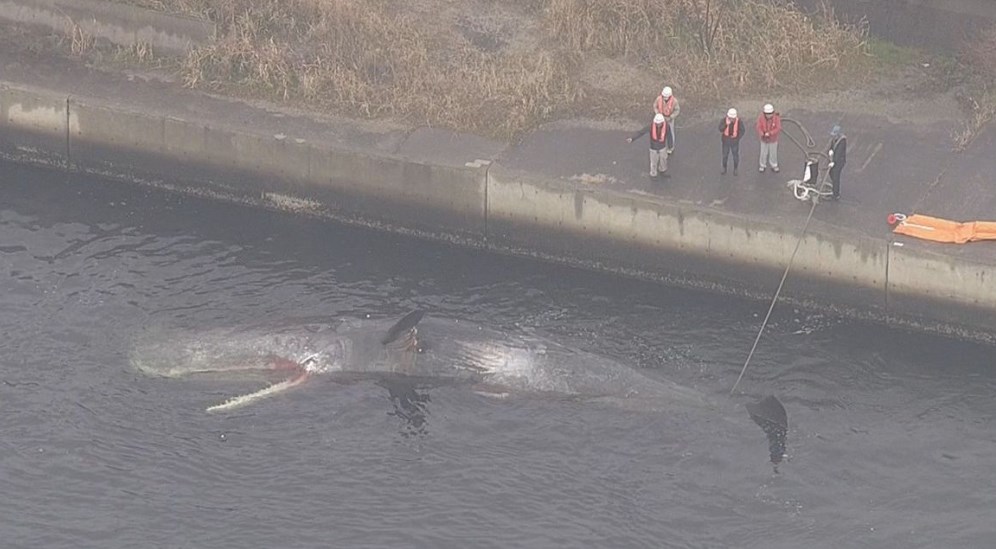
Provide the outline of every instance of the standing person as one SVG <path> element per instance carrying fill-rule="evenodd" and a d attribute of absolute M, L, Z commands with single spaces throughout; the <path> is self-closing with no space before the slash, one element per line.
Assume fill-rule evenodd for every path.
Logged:
<path fill-rule="evenodd" d="M 663 178 L 671 177 L 667 172 L 668 168 L 668 155 L 667 150 L 672 145 L 671 131 L 664 115 L 658 112 L 649 126 L 642 129 L 633 135 L 627 138 L 627 142 L 631 143 L 634 139 L 638 138 L 646 133 L 650 132 L 650 177 L 656 179 L 659 171 Z"/>
<path fill-rule="evenodd" d="M 763 173 L 769 163 L 772 169 L 775 173 L 779 172 L 777 153 L 778 145 L 778 140 L 781 129 L 781 121 L 780 114 L 775 111 L 772 104 L 765 104 L 762 110 L 762 114 L 758 117 L 756 128 L 760 143 L 759 172 Z"/>
<path fill-rule="evenodd" d="M 739 156 L 739 144 L 744 132 L 743 122 L 738 118 L 738 114 L 736 108 L 730 108 L 725 118 L 721 119 L 718 128 L 721 134 L 722 142 L 722 174 L 726 175 L 728 158 L 732 152 L 733 162 L 733 171 L 734 175 L 738 175 Z"/>
<path fill-rule="evenodd" d="M 831 137 L 828 149 L 829 165 L 829 175 L 832 185 L 832 200 L 840 200 L 840 194 L 841 172 L 846 163 L 846 149 L 847 147 L 846 136 L 839 125 L 835 125 L 830 132 Z"/>
<path fill-rule="evenodd" d="M 654 112 L 664 115 L 670 130 L 671 138 L 671 144 L 668 148 L 667 153 L 672 155 L 676 136 L 674 121 L 678 116 L 680 112 L 680 106 L 673 94 L 671 86 L 665 86 L 662 91 L 660 96 L 656 99 L 654 107 Z"/>

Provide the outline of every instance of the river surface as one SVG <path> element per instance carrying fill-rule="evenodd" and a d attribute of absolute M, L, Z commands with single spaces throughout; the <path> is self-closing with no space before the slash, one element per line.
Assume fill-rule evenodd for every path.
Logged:
<path fill-rule="evenodd" d="M 244 547 L 428 547 L 947 548 L 996 546 L 996 367 L 993 348 L 778 307 L 736 397 L 728 397 L 768 305 L 415 241 L 64 174 L 3 165 L 0 177 L 0 347 L 0 546 L 21 548 Z M 323 378 L 231 413 L 205 414 L 206 407 L 260 386 L 257 380 L 204 378 L 168 379 L 142 376 L 129 364 L 129 352 L 140 335 L 159 328 L 198 330 L 301 318 L 392 317 L 416 308 L 508 332 L 527 331 L 623 362 L 647 374 L 694 388 L 716 402 L 715 409 L 667 413 L 625 409 L 583 399 L 530 395 L 493 399 L 458 385 L 396 386 L 397 381 L 339 383 Z M 764 433 L 747 416 L 742 405 L 766 394 L 777 394 L 789 412 L 788 460 L 773 472 Z"/>

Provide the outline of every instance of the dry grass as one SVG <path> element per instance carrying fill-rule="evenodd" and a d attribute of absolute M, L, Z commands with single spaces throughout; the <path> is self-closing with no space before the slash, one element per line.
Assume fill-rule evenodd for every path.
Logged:
<path fill-rule="evenodd" d="M 967 117 L 960 129 L 953 134 L 954 150 L 963 151 L 967 149 L 983 129 L 987 125 L 996 117 L 996 93 L 985 89 L 978 97 L 968 97 Z"/>
<path fill-rule="evenodd" d="M 71 19 L 66 23 L 66 33 L 68 37 L 69 49 L 74 56 L 82 57 L 88 54 L 94 48 L 95 40 L 93 36 L 85 31 L 81 26 Z"/>
<path fill-rule="evenodd" d="M 966 40 L 961 56 L 963 62 L 979 71 L 984 78 L 988 80 L 996 80 L 996 25 L 983 30 L 973 40 Z"/>
<path fill-rule="evenodd" d="M 183 65 L 183 80 L 190 86 L 259 94 L 278 99 L 299 101 L 331 111 L 371 117 L 393 116 L 424 124 L 462 128 L 473 132 L 507 138 L 554 115 L 558 105 L 573 105 L 583 94 L 569 74 L 574 64 L 568 54 L 558 51 L 511 54 L 484 51 L 447 41 L 445 35 L 434 34 L 385 1 L 227 0 L 220 41 L 192 53 Z"/>
<path fill-rule="evenodd" d="M 471 12 L 496 5 L 538 21 L 529 48 L 500 47 L 486 48 L 469 41 L 446 22 L 424 15 L 447 4 L 441 0 L 412 2 L 431 9 L 420 13 L 391 0 L 116 0 L 164 11 L 207 16 L 218 24 L 219 40 L 190 54 L 183 63 L 182 76 L 186 85 L 298 103 L 328 111 L 371 117 L 391 116 L 419 124 L 445 126 L 507 139 L 554 117 L 582 112 L 603 112 L 632 101 L 635 93 L 643 93 L 651 102 L 655 90 L 627 90 L 618 94 L 592 93 L 582 80 L 585 59 L 609 57 L 673 85 L 683 99 L 701 103 L 763 90 L 784 92 L 820 84 L 838 71 L 857 65 L 863 49 L 863 32 L 841 27 L 827 17 L 811 19 L 775 0 L 493 0 L 467 0 Z"/>
<path fill-rule="evenodd" d="M 966 112 L 966 119 L 959 130 L 953 135 L 955 150 L 961 151 L 966 149 L 986 126 L 996 118 L 996 65 L 996 24 L 982 31 L 972 39 L 966 40 L 959 60 L 962 64 L 961 70 L 968 75 L 967 92 L 962 98 L 963 107 Z"/>
<path fill-rule="evenodd" d="M 666 81 L 677 83 L 686 96 L 715 99 L 748 91 L 772 90 L 789 91 L 828 81 L 836 71 L 856 65 L 862 57 L 864 33 L 860 29 L 844 28 L 827 12 L 816 20 L 780 3 L 754 0 L 550 0 L 546 18 L 555 37 L 580 52 L 627 56 L 635 59 Z"/>
<path fill-rule="evenodd" d="M 136 6 L 149 9 L 170 13 L 184 14 L 202 16 L 207 16 L 216 3 L 212 0 L 109 0 L 112 2 Z"/>

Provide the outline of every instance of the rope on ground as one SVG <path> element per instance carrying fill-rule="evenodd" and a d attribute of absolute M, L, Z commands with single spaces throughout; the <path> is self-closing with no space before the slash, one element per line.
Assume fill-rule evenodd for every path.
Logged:
<path fill-rule="evenodd" d="M 783 130 L 784 135 L 804 153 L 809 158 L 815 151 L 816 143 L 806 128 L 797 120 L 787 117 L 783 117 L 781 122 L 794 125 L 803 135 L 806 141 L 805 145 L 803 144 L 790 132 Z"/>
<path fill-rule="evenodd" d="M 787 182 L 787 186 L 791 188 L 796 199 L 803 201 L 830 197 L 831 191 L 824 185 L 820 185 L 818 174 L 812 174 L 811 181 L 807 176 L 811 168 L 815 169 L 822 160 L 830 160 L 828 154 L 817 149 L 815 140 L 804 126 L 797 120 L 786 117 L 782 119 L 783 123 L 794 125 L 801 133 L 805 139 L 804 144 L 787 130 L 782 133 L 805 155 L 806 161 L 805 172 L 802 180 L 793 179 Z M 809 183 L 815 180 L 816 184 Z"/>
<path fill-rule="evenodd" d="M 832 190 L 818 188 L 815 186 L 806 185 L 804 181 L 798 180 L 791 180 L 787 182 L 787 187 L 791 188 L 796 199 L 801 201 L 812 200 L 816 197 L 823 198 L 829 198 L 832 194 Z"/>

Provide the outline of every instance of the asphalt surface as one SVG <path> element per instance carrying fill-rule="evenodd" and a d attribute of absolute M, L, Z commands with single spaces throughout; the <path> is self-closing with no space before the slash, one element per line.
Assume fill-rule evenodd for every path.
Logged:
<path fill-rule="evenodd" d="M 921 213 L 958 220 L 990 220 L 996 218 L 996 198 L 987 179 L 996 166 L 993 132 L 985 131 L 964 152 L 954 152 L 952 134 L 958 124 L 898 122 L 882 116 L 843 112 L 788 111 L 781 115 L 801 123 L 811 135 L 815 150 L 825 151 L 833 124 L 840 124 L 848 138 L 848 160 L 842 175 L 841 202 L 821 201 L 814 215 L 814 230 L 861 234 L 877 238 L 902 240 L 908 246 L 923 245 L 945 253 L 969 255 L 985 262 L 996 258 L 996 244 L 978 243 L 956 246 L 922 242 L 893 234 L 885 219 L 891 212 Z M 779 146 L 779 173 L 758 171 L 759 140 L 753 128 L 758 113 L 742 113 L 750 129 L 741 142 L 739 175 L 721 175 L 721 142 L 717 126 L 724 113 L 718 110 L 713 118 L 678 127 L 676 148 L 670 162 L 671 179 L 650 180 L 649 175 L 648 142 L 646 136 L 627 144 L 629 132 L 584 128 L 572 123 L 556 123 L 536 131 L 501 156 L 502 165 L 578 181 L 587 181 L 623 192 L 653 194 L 672 200 L 787 224 L 803 225 L 812 203 L 795 199 L 787 181 L 802 178 L 805 152 L 784 134 L 791 133 L 803 145 L 809 144 L 797 126 L 787 122 Z M 641 125 L 634 120 L 634 132 Z"/>

